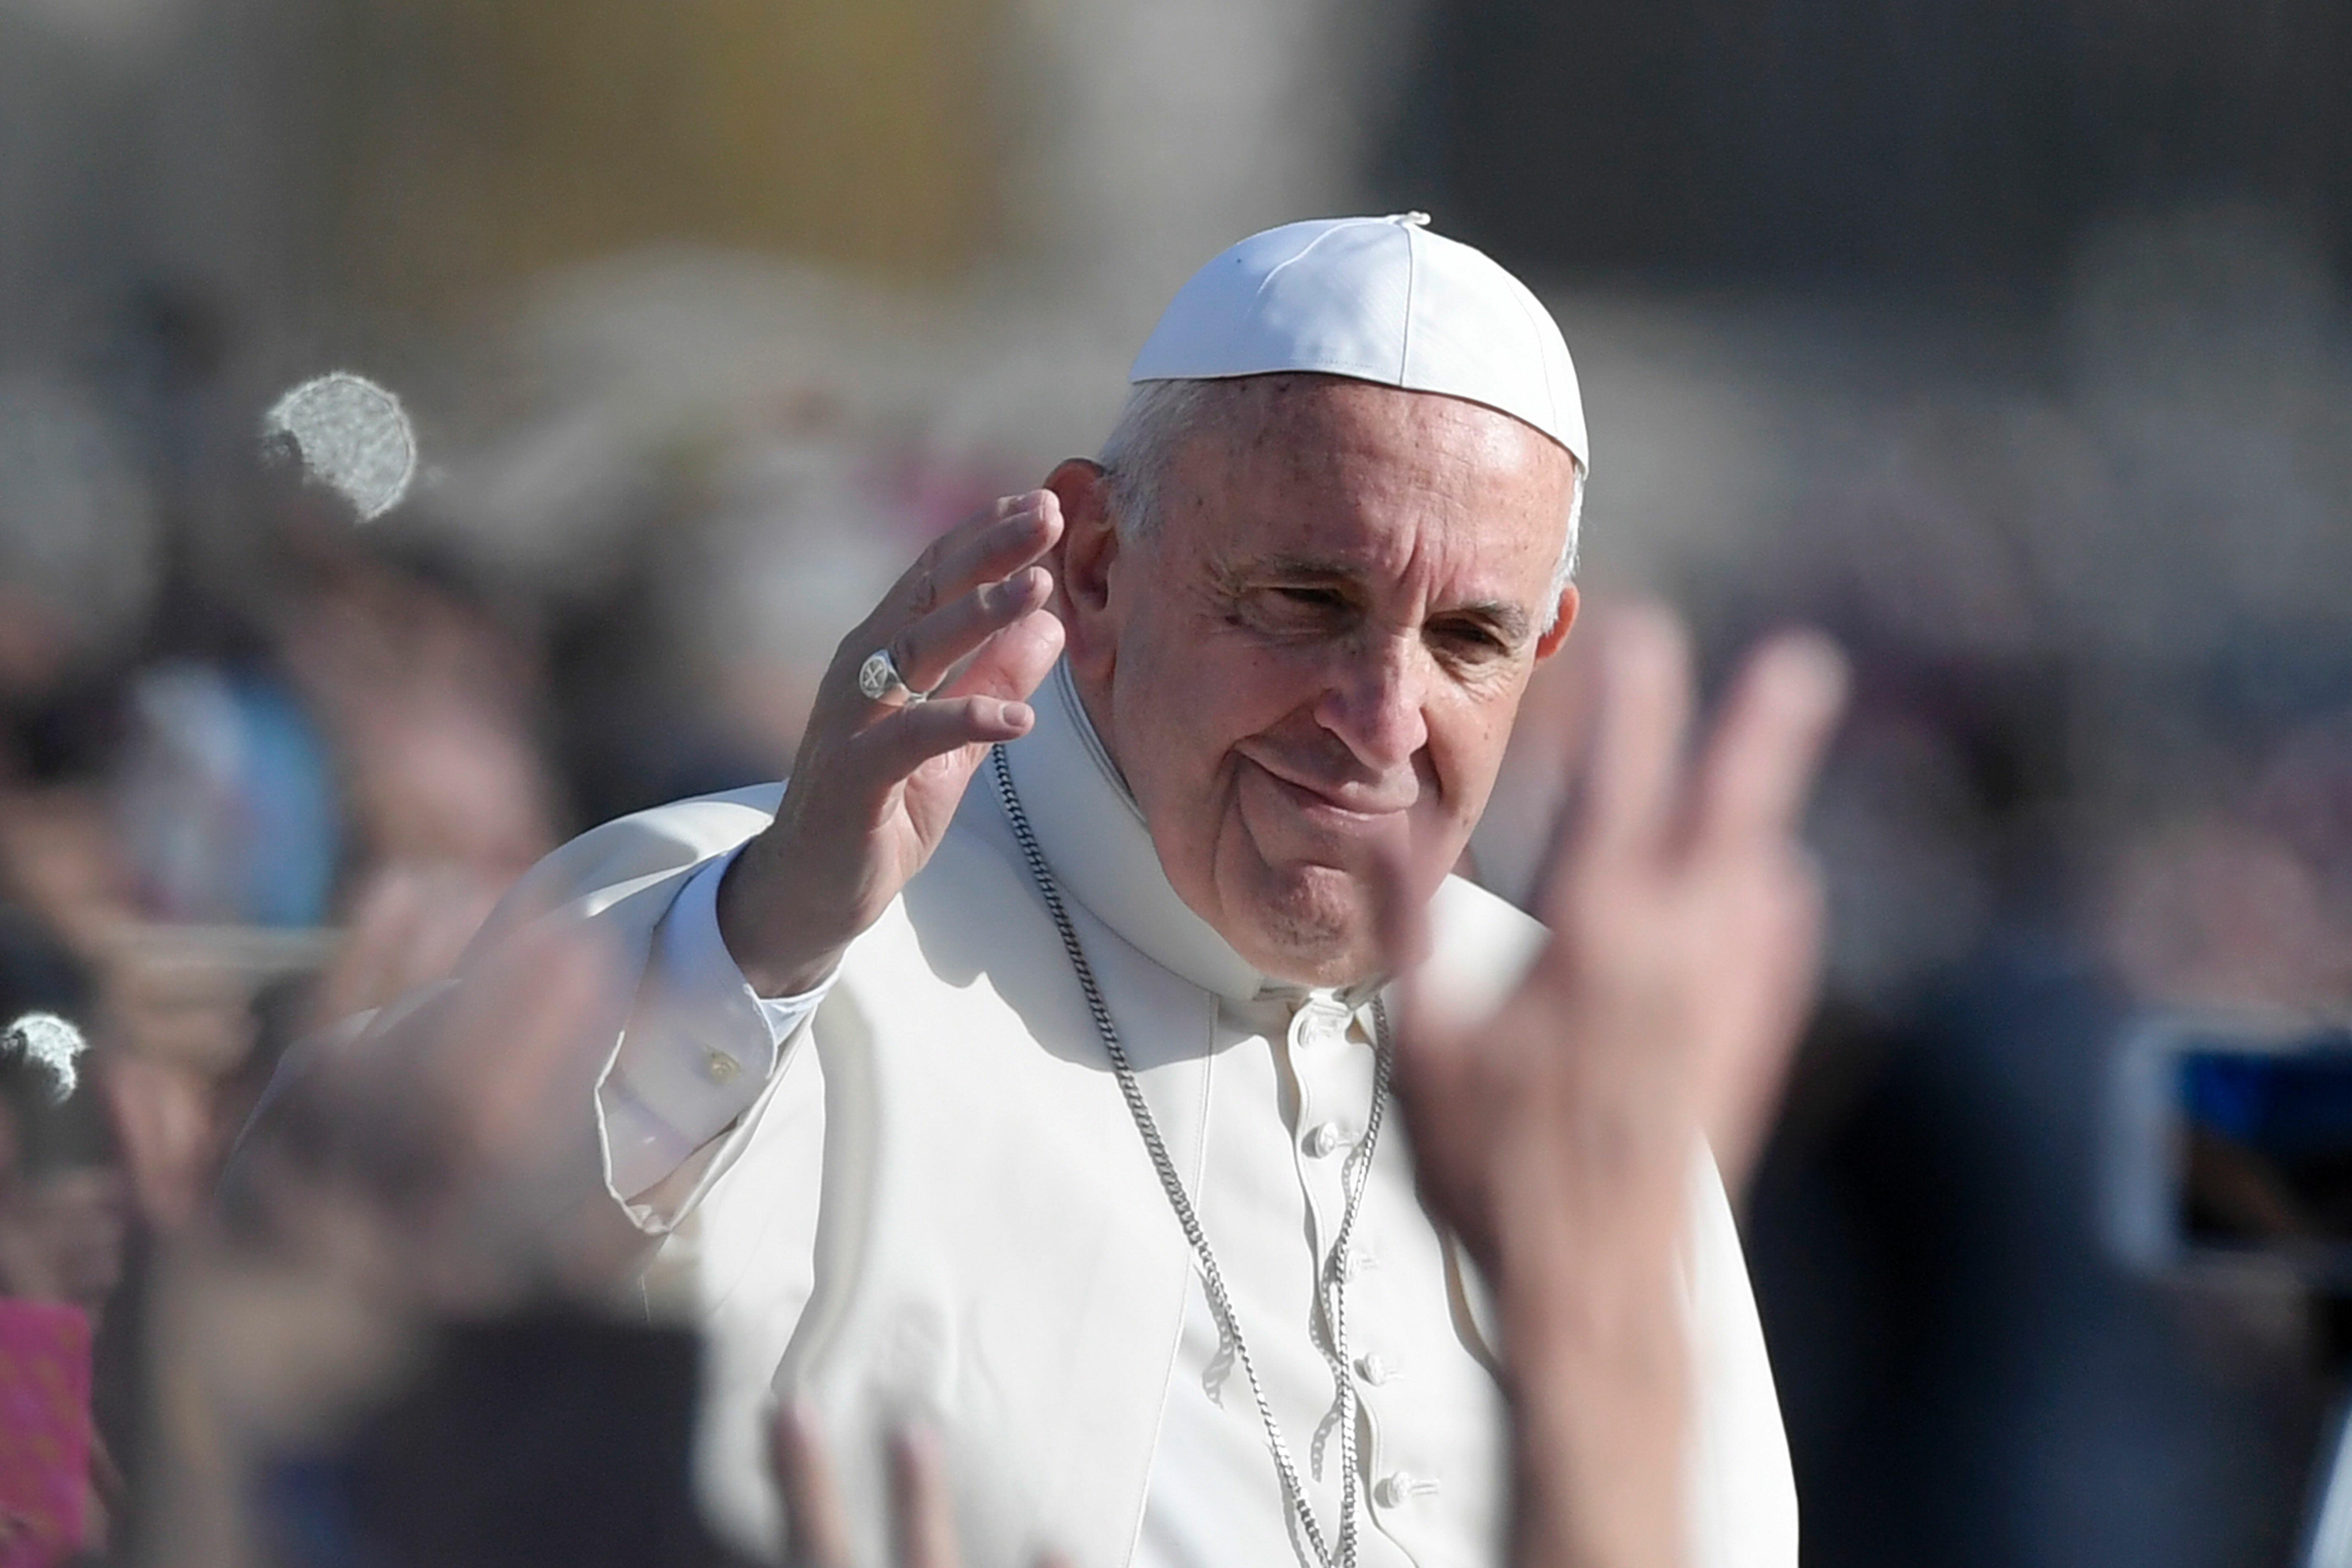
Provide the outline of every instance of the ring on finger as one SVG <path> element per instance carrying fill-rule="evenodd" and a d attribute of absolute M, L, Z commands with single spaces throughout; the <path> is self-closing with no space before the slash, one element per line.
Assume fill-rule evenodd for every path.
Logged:
<path fill-rule="evenodd" d="M 868 655 L 858 669 L 857 681 L 861 694 L 877 702 L 895 700 L 897 705 L 910 705 L 927 700 L 929 694 L 911 688 L 902 676 L 891 649 L 886 645 Z"/>

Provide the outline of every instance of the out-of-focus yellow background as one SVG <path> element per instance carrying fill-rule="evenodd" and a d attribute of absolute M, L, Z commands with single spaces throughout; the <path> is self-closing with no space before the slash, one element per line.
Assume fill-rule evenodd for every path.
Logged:
<path fill-rule="evenodd" d="M 882 0 L 852 7 L 709 0 L 656 7 L 593 0 L 476 5 L 445 2 L 356 7 L 340 42 L 341 67 L 363 86 L 350 107 L 337 249 L 358 292 L 402 304 L 447 305 L 487 289 L 513 288 L 552 268 L 653 243 L 702 243 L 785 255 L 919 283 L 951 277 L 974 263 L 1001 236 L 1003 140 L 990 81 L 971 68 L 999 19 L 985 0 Z"/>

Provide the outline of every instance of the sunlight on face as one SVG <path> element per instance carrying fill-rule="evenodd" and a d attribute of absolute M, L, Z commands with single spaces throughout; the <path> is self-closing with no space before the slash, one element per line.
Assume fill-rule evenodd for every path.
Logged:
<path fill-rule="evenodd" d="M 1529 672 L 1568 627 L 1544 634 L 1574 479 L 1566 451 L 1512 417 L 1456 399 L 1326 378 L 1277 377 L 1236 384 L 1231 416 L 1177 456 L 1163 486 L 1158 528 L 1122 549 L 1111 570 L 1108 610 L 1117 625 L 1116 656 L 1097 710 L 1177 892 L 1258 968 L 1296 982 L 1335 984 L 1364 977 L 1377 965 L 1370 879 L 1378 845 L 1410 841 L 1452 863 L 1484 807 Z"/>

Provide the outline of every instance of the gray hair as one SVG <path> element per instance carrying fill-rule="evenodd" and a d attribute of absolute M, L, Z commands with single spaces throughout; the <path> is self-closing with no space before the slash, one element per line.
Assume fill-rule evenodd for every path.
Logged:
<path fill-rule="evenodd" d="M 1211 432 L 1226 414 L 1234 382 L 1223 380 L 1155 380 L 1135 384 L 1096 459 L 1106 471 L 1114 524 L 1124 538 L 1148 536 L 1159 521 L 1162 483 L 1178 453 L 1194 437 Z M 1549 633 L 1557 620 L 1560 597 L 1573 579 L 1578 562 L 1581 516 L 1587 490 L 1585 464 L 1571 453 L 1572 486 L 1563 545 L 1549 584 L 1543 629 Z"/>

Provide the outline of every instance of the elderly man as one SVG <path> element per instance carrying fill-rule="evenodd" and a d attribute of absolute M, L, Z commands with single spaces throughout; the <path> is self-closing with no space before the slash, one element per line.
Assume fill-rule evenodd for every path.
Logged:
<path fill-rule="evenodd" d="M 1009 1565 L 1052 1545 L 1080 1564 L 1443 1564 L 1499 1562 L 1510 1522 L 1509 1412 L 1477 1257 L 1425 1211 L 1388 1090 L 1394 1040 L 1381 915 L 1384 867 L 1452 865 L 1482 811 L 1530 672 L 1569 636 L 1587 438 L 1570 357 L 1544 307 L 1507 272 L 1412 216 L 1294 224 L 1242 241 L 1181 289 L 1134 364 L 1134 392 L 1104 448 L 937 542 L 846 641 L 821 691 L 790 784 L 679 805 L 592 831 L 530 876 L 478 941 L 471 977 L 535 927 L 593 926 L 638 967 L 627 1014 L 596 1033 L 598 1132 L 610 1202 L 657 1246 L 646 1289 L 687 1304 L 711 1333 L 704 1495 L 747 1545 L 774 1539 L 761 1436 L 781 1397 L 837 1437 L 851 1518 L 882 1528 L 874 1436 L 910 1415 L 937 1429 L 970 1561 Z M 1695 1385 L 1683 1491 L 1689 1560 L 1714 1568 L 1786 1568 L 1796 1561 L 1793 1491 L 1769 1370 L 1723 1189 L 1703 1160 L 1692 1190 L 1678 1300 Z M 1426 1010 L 1460 1018 L 1496 1006 L 1545 940 L 1539 925 L 1436 868 L 1408 893 L 1429 908 Z M 1474 1185 L 1476 1140 L 1455 1137 L 1428 1180 Z"/>

